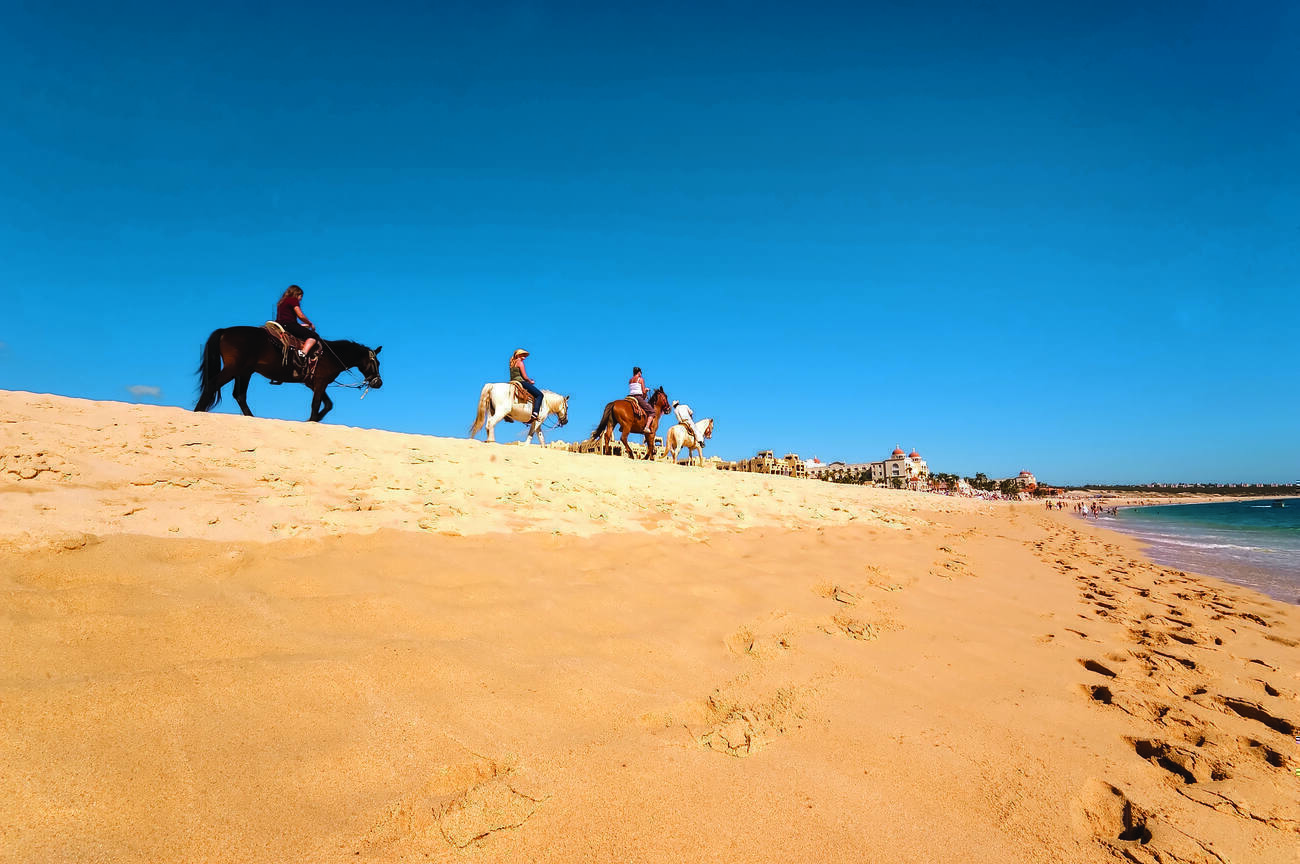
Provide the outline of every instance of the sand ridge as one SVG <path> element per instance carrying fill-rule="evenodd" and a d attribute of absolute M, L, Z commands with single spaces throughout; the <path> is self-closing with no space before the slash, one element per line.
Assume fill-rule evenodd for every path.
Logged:
<path fill-rule="evenodd" d="M 11 508 L 0 528 L 0 541 L 19 548 L 79 534 L 125 533 L 221 540 L 263 540 L 372 531 L 382 528 L 462 534 L 539 530 L 587 536 L 608 531 L 663 531 L 682 534 L 768 525 L 847 524 L 864 518 L 902 527 L 912 512 L 970 508 L 971 502 L 914 493 L 898 494 L 770 476 L 744 475 L 525 447 L 229 415 L 200 415 L 174 408 L 109 403 L 0 391 L 0 489 L 29 494 L 24 506 Z"/>

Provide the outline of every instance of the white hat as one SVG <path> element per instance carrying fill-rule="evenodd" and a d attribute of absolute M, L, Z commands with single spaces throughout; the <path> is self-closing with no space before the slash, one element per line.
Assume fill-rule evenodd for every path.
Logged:
<path fill-rule="evenodd" d="M 529 351 L 522 348 L 517 348 L 512 355 L 512 359 L 519 356 L 529 356 Z"/>
<path fill-rule="evenodd" d="M 675 408 L 680 404 L 679 401 L 675 400 L 672 403 L 672 407 Z"/>

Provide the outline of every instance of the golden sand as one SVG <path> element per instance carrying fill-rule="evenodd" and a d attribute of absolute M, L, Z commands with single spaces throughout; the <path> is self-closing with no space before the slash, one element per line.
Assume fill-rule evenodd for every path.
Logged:
<path fill-rule="evenodd" d="M 1297 609 L 1234 586 L 1149 564 L 1129 540 L 1035 505 L 1003 505 L 446 439 L 0 392 L 0 765 L 0 860 L 56 862 L 515 861 L 1295 862 L 1300 844 L 1300 717 Z"/>

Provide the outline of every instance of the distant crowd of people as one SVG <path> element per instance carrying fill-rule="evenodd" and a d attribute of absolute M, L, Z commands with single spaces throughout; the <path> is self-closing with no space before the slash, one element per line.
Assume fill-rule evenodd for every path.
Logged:
<path fill-rule="evenodd" d="M 1099 504 L 1090 504 L 1082 502 L 1076 505 L 1075 509 L 1078 514 L 1084 517 L 1090 517 L 1095 519 L 1103 515 L 1111 516 L 1113 517 L 1118 515 L 1118 507 L 1104 507 Z"/>
<path fill-rule="evenodd" d="M 1118 507 L 1114 506 L 1105 507 L 1097 503 L 1078 502 L 1073 505 L 1073 510 L 1076 514 L 1084 517 L 1097 518 L 1103 515 L 1118 516 Z M 1058 511 L 1066 509 L 1066 502 L 1062 500 L 1049 500 L 1044 503 L 1048 511 L 1056 510 Z"/>

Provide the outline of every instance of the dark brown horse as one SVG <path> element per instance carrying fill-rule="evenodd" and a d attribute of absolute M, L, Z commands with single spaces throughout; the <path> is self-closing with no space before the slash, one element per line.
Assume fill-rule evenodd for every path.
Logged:
<path fill-rule="evenodd" d="M 367 386 L 378 390 L 382 385 L 377 356 L 383 346 L 372 350 L 358 343 L 345 340 L 321 341 L 315 373 L 310 381 L 303 380 L 292 364 L 286 366 L 281 345 L 263 327 L 237 326 L 215 330 L 209 337 L 202 351 L 198 373 L 200 377 L 200 395 L 194 411 L 207 411 L 220 401 L 222 386 L 234 379 L 233 395 L 245 416 L 253 416 L 245 398 L 254 371 L 274 381 L 295 381 L 312 388 L 313 396 L 309 421 L 320 421 L 334 406 L 325 389 L 345 370 L 356 367 L 363 376 Z"/>
<path fill-rule="evenodd" d="M 649 399 L 653 412 L 649 417 L 638 419 L 632 403 L 626 398 L 613 401 L 606 405 L 599 424 L 593 432 L 590 440 L 595 441 L 603 436 L 612 437 L 614 425 L 622 429 L 620 439 L 629 458 L 635 458 L 628 445 L 628 434 L 639 433 L 646 435 L 647 459 L 654 459 L 654 438 L 660 417 L 671 411 L 668 397 L 661 386 L 655 390 Z"/>

